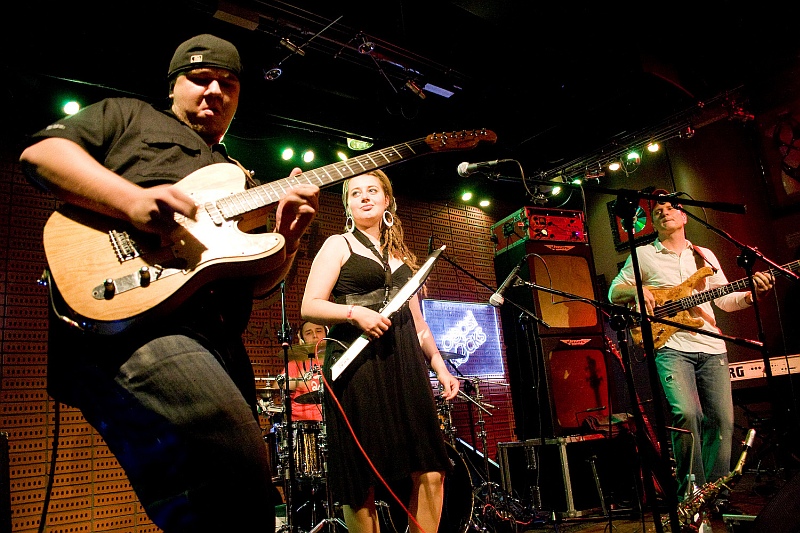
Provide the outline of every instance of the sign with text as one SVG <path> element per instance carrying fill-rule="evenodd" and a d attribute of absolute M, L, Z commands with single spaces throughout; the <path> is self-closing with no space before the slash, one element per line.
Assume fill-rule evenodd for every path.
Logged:
<path fill-rule="evenodd" d="M 488 304 L 427 299 L 421 299 L 423 315 L 433 334 L 440 351 L 449 364 L 454 375 L 477 376 L 504 376 L 503 355 L 499 327 L 497 309 Z"/>

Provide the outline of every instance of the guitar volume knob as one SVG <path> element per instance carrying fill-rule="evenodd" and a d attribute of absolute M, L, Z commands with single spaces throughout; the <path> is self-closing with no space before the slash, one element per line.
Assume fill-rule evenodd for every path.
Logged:
<path fill-rule="evenodd" d="M 150 271 L 148 266 L 144 266 L 139 269 L 139 278 L 141 287 L 145 287 L 149 286 L 151 279 Z"/>
<path fill-rule="evenodd" d="M 113 278 L 109 278 L 104 281 L 103 285 L 105 293 L 104 297 L 108 298 L 112 297 L 116 291 L 116 287 Z"/>

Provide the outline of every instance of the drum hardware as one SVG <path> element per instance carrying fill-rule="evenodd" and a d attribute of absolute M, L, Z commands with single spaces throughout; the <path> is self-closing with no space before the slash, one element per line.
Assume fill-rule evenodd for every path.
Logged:
<path fill-rule="evenodd" d="M 497 408 L 484 400 L 485 396 L 481 393 L 480 384 L 481 378 L 476 376 L 465 380 L 464 389 L 459 391 L 457 396 L 468 401 L 477 408 L 477 420 L 475 424 L 478 428 L 477 436 L 480 441 L 483 453 L 483 469 L 486 478 L 472 491 L 474 507 L 468 524 L 468 528 L 478 532 L 493 531 L 497 530 L 498 521 L 512 522 L 515 529 L 518 525 L 531 524 L 536 518 L 525 506 L 512 496 L 508 494 L 496 483 L 491 481 L 488 453 L 488 442 L 484 414 L 493 416 L 490 410 Z M 469 394 L 474 392 L 474 397 Z"/>

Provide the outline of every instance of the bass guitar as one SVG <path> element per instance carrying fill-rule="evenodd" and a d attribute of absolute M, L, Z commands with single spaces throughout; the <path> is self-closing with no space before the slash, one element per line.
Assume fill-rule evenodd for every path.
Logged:
<path fill-rule="evenodd" d="M 285 260 L 284 237 L 277 233 L 247 233 L 258 226 L 264 227 L 267 208 L 276 203 L 296 184 L 313 184 L 322 188 L 352 177 L 429 153 L 470 149 L 482 142 L 494 143 L 497 137 L 493 131 L 483 129 L 439 133 L 372 152 L 283 179 L 246 189 L 244 172 L 232 163 L 213 164 L 193 172 L 174 185 L 194 198 L 198 207 L 196 219 L 192 220 L 176 215 L 177 227 L 166 244 L 153 235 L 137 231 L 123 221 L 67 204 L 57 209 L 44 225 L 43 243 L 51 277 L 68 309 L 66 318 L 82 329 L 100 334 L 118 333 L 144 320 L 154 318 L 177 307 L 199 288 L 216 279 L 264 275 L 281 264 Z"/>
<path fill-rule="evenodd" d="M 688 310 L 701 304 L 731 293 L 750 289 L 750 278 L 744 278 L 713 289 L 698 292 L 693 294 L 693 289 L 699 281 L 713 274 L 713 270 L 709 266 L 704 266 L 679 285 L 671 288 L 660 288 L 646 287 L 654 296 L 656 305 L 652 317 L 661 318 L 684 325 L 696 328 L 700 328 L 705 322 L 700 318 L 691 316 Z M 681 328 L 653 321 L 650 326 L 653 338 L 654 346 L 657 349 L 663 346 L 673 334 Z M 633 317 L 633 327 L 631 333 L 634 342 L 640 349 L 643 345 L 640 317 Z M 794 272 L 800 269 L 800 260 L 782 266 L 782 268 Z M 780 272 L 776 269 L 771 269 L 767 271 L 774 276 Z"/>

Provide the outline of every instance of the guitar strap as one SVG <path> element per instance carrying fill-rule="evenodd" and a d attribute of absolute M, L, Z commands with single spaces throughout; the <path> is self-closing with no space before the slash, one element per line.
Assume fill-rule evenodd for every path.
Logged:
<path fill-rule="evenodd" d="M 719 269 L 709 262 L 699 248 L 693 245 L 692 244 L 692 249 L 695 256 L 695 260 L 698 270 L 707 264 L 715 274 Z"/>
<path fill-rule="evenodd" d="M 356 239 L 369 249 L 379 260 L 384 267 L 385 283 L 385 291 L 383 304 L 384 306 L 388 303 L 390 294 L 392 287 L 392 281 L 391 268 L 389 264 L 388 251 L 388 247 L 384 247 L 383 255 L 381 255 L 372 242 L 361 231 L 354 227 L 352 233 Z"/>
<path fill-rule="evenodd" d="M 233 158 L 228 155 L 227 157 L 241 169 L 245 175 L 246 180 L 248 189 L 260 185 L 253 177 L 254 172 L 247 169 L 237 160 Z"/>

